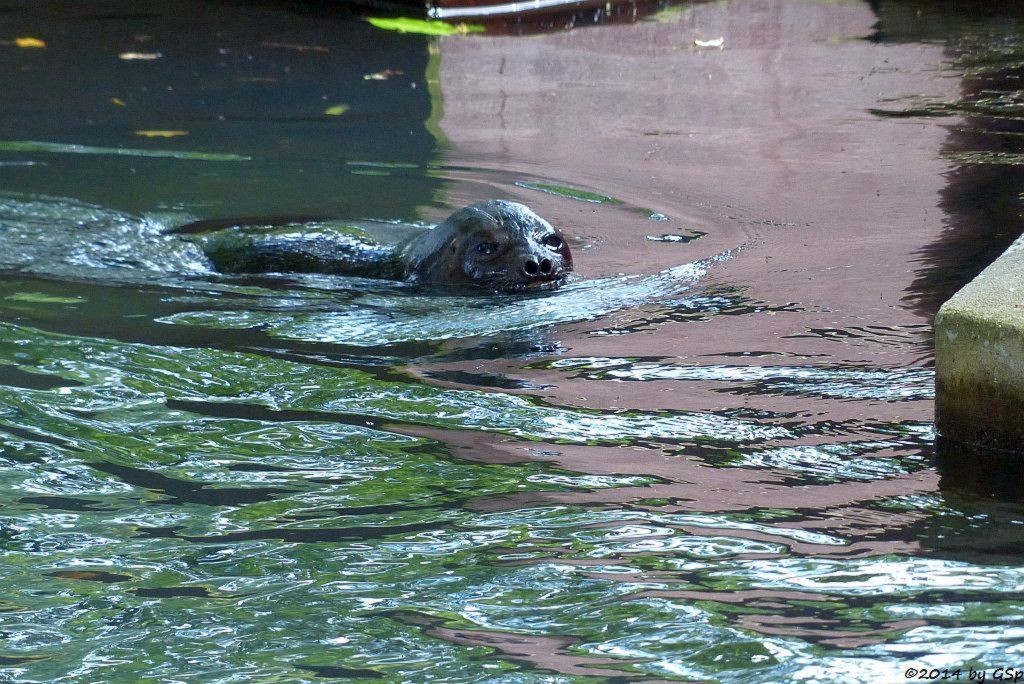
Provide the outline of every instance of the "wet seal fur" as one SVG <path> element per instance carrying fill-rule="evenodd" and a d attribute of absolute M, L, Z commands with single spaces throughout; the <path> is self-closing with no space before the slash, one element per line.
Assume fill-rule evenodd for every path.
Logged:
<path fill-rule="evenodd" d="M 226 273 L 320 273 L 403 280 L 423 285 L 474 286 L 504 292 L 551 289 L 563 284 L 573 267 L 571 251 L 562 233 L 523 204 L 502 200 L 490 200 L 463 207 L 433 229 L 379 224 L 357 227 L 345 226 L 351 233 L 338 232 L 331 224 L 280 219 L 253 222 L 201 221 L 169 231 L 198 242 L 216 270 Z M 291 234 L 272 231 L 283 227 L 292 229 Z"/>
<path fill-rule="evenodd" d="M 402 258 L 406 265 L 406 280 L 424 283 L 470 284 L 503 291 L 556 286 L 565 280 L 573 265 L 571 252 L 562 234 L 524 205 L 507 201 L 493 200 L 470 205 L 456 212 L 434 229 L 425 233 L 402 250 Z"/>

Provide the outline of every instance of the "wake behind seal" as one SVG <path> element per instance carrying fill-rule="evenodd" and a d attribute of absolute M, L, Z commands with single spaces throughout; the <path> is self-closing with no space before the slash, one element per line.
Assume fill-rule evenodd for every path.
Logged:
<path fill-rule="evenodd" d="M 502 200 L 490 200 L 463 207 L 432 229 L 381 223 L 343 224 L 332 222 L 274 220 L 267 222 L 200 221 L 169 231 L 198 242 L 216 270 L 225 273 L 323 273 L 400 280 L 427 285 L 475 286 L 495 291 L 508 292 L 552 289 L 563 283 L 573 267 L 571 251 L 562 233 L 523 204 Z"/>

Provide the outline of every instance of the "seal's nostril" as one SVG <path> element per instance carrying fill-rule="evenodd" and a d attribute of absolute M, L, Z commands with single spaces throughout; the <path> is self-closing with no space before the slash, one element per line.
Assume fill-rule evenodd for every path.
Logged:
<path fill-rule="evenodd" d="M 540 263 L 539 267 L 541 274 L 547 275 L 551 273 L 552 263 L 550 259 L 543 259 Z"/>
<path fill-rule="evenodd" d="M 530 258 L 525 261 L 523 266 L 524 270 L 527 274 L 532 276 L 537 274 L 539 270 L 538 264 L 535 259 Z"/>

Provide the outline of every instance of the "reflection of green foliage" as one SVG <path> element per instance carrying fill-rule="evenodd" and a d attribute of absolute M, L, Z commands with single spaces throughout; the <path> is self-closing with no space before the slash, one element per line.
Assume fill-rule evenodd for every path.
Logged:
<path fill-rule="evenodd" d="M 0 358 L 34 373 L 75 380 L 82 385 L 45 390 L 0 385 L 0 580 L 6 589 L 0 608 L 0 630 L 25 637 L 6 646 L 3 657 L 19 659 L 19 678 L 36 681 L 161 681 L 169 676 L 216 683 L 243 672 L 254 681 L 320 681 L 307 667 L 405 681 L 589 681 L 583 677 L 560 677 L 503 655 L 499 642 L 556 636 L 559 657 L 581 657 L 610 675 L 671 677 L 683 667 L 696 678 L 784 681 L 795 663 L 821 662 L 821 652 L 780 658 L 807 646 L 800 637 L 758 634 L 747 615 L 850 625 L 898 640 L 904 628 L 891 609 L 914 610 L 904 587 L 880 595 L 874 575 L 907 563 L 894 558 L 819 558 L 792 551 L 786 540 L 798 538 L 810 549 L 816 532 L 790 527 L 802 514 L 780 509 L 717 513 L 693 511 L 649 488 L 654 480 L 638 475 L 568 473 L 539 459 L 508 464 L 523 440 L 584 443 L 643 444 L 654 439 L 676 440 L 681 452 L 712 433 L 739 453 L 761 438 L 744 421 L 716 423 L 714 415 L 629 412 L 607 415 L 496 392 L 442 389 L 374 366 L 347 367 L 326 354 L 323 365 L 304 364 L 277 348 L 239 353 L 223 349 L 162 346 L 56 334 L 0 323 Z M 954 617 L 957 627 L 1015 618 L 1018 568 L 980 568 L 986 598 Z M 899 577 L 925 583 L 931 573 L 963 573 L 962 564 L 935 563 Z M 445 638 L 444 627 L 481 638 L 464 644 Z M 605 504 L 601 490 L 612 488 L 631 505 Z M 737 589 L 755 590 L 764 597 L 734 602 Z M 593 449 L 594 457 L 615 459 L 622 449 Z M 989 600 L 994 587 L 1007 587 L 1005 602 Z M 452 448 L 469 431 L 472 450 Z M 860 591 L 857 601 L 828 600 Z"/>
<path fill-rule="evenodd" d="M 437 144 L 442 147 L 447 146 L 448 140 L 440 125 L 444 112 L 443 94 L 441 88 L 441 63 L 442 57 L 441 52 L 437 45 L 428 45 L 428 60 L 425 72 L 425 78 L 430 98 L 431 108 L 430 114 L 424 125 L 427 130 L 434 138 Z"/>
<path fill-rule="evenodd" d="M 425 35 L 444 36 L 456 34 L 477 33 L 484 31 L 484 27 L 479 25 L 459 24 L 450 24 L 445 22 L 404 17 L 386 18 L 371 17 L 366 20 L 372 25 L 384 30 Z"/>
<path fill-rule="evenodd" d="M 516 185 L 518 186 L 585 202 L 615 205 L 621 205 L 623 201 L 607 196 L 571 187 L 545 183 L 517 182 Z"/>
<path fill-rule="evenodd" d="M 3 298 L 10 301 L 43 304 L 76 304 L 86 301 L 80 297 L 64 297 L 35 292 L 22 292 L 6 296 Z"/>
<path fill-rule="evenodd" d="M 533 478 L 555 470 L 538 463 L 512 466 L 454 461 L 442 443 L 373 428 L 315 420 L 264 421 L 196 416 L 167 408 L 164 397 L 228 398 L 255 391 L 277 405 L 316 403 L 331 396 L 332 372 L 251 356 L 154 348 L 49 335 L 23 328 L 0 326 L 0 358 L 14 357 L 37 372 L 77 378 L 88 384 L 63 393 L 0 387 L 0 420 L 31 426 L 28 433 L 9 433 L 0 427 L 0 499 L 12 532 L 3 540 L 5 599 L 13 621 L 47 624 L 24 654 L 51 656 L 30 665 L 34 678 L 56 680 L 100 652 L 116 663 L 105 673 L 120 680 L 141 681 L 150 668 L 171 662 L 160 655 L 148 661 L 125 656 L 140 649 L 204 656 L 200 672 L 222 673 L 252 667 L 266 678 L 294 679 L 293 661 L 376 669 L 374 644 L 400 639 L 416 657 L 403 673 L 480 672 L 478 664 L 492 649 L 446 644 L 416 628 L 372 615 L 376 599 L 425 610 L 463 628 L 477 626 L 462 616 L 463 599 L 494 577 L 502 554 L 515 554 L 530 538 L 529 524 L 465 509 L 462 503 L 558 487 Z M 425 524 L 424 532 L 369 537 L 366 543 L 287 543 L 271 539 L 219 544 L 188 542 L 239 531 L 381 529 Z M 272 486 L 277 493 L 239 506 L 196 500 L 196 492 L 251 491 Z M 556 606 L 527 582 L 512 589 L 509 601 Z M 341 396 L 366 385 L 368 397 L 387 387 L 360 373 L 342 382 Z M 148 487 L 128 483 L 102 469 L 111 463 L 156 480 Z M 222 625 L 235 636 L 222 646 L 209 642 L 209 625 Z M 91 572 L 131 578 L 114 584 L 85 579 Z M 57 652 L 46 648 L 48 634 L 70 641 Z M 269 363 L 273 377 L 261 377 L 250 362 Z M 61 475 L 41 490 L 36 481 L 51 471 Z M 269 627 L 288 635 L 268 648 Z M 463 408 L 444 407 L 450 425 Z M 594 601 L 600 585 L 583 595 Z"/>
<path fill-rule="evenodd" d="M 72 144 L 67 144 L 32 141 L 0 141 L 0 151 L 7 152 L 39 152 L 73 154 L 87 154 L 125 156 L 167 158 L 203 161 L 249 161 L 250 157 L 233 154 L 167 150 L 160 150 L 102 147 Z"/>
<path fill-rule="evenodd" d="M 503 433 L 523 439 L 592 444 L 631 444 L 634 440 L 664 438 L 715 441 L 713 433 L 725 430 L 728 423 L 734 432 L 761 430 L 757 426 L 703 414 L 646 414 L 639 412 L 618 412 L 609 416 L 595 411 L 561 409 L 538 404 L 520 396 L 462 390 L 446 390 L 424 385 L 380 381 L 362 370 L 316 368 L 255 355 L 233 354 L 207 349 L 196 349 L 183 356 L 174 350 L 127 345 L 115 345 L 92 341 L 86 346 L 88 353 L 72 344 L 59 344 L 67 376 L 85 383 L 94 382 L 110 372 L 109 367 L 93 365 L 90 354 L 99 353 L 97 345 L 105 346 L 103 357 L 121 369 L 120 387 L 103 390 L 112 399 L 120 392 L 143 397 L 197 398 L 253 405 L 257 409 L 279 406 L 306 412 L 309 421 L 370 418 L 450 429 L 468 429 Z M 108 410 L 99 407 L 107 403 L 97 396 L 94 411 L 115 411 L 114 419 L 146 425 L 153 401 L 133 402 L 126 408 L 113 403 Z M 17 328 L 0 328 L 0 359 L 16 353 Z M 590 484 L 601 482 L 601 476 L 586 476 Z M 766 436 L 777 434 L 775 429 L 767 427 Z M 133 415 L 120 415 L 128 409 Z"/>

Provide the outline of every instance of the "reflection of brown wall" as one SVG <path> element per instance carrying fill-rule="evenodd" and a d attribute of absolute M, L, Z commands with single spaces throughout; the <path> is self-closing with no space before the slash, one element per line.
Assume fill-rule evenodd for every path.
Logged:
<path fill-rule="evenodd" d="M 446 102 L 442 127 L 451 141 L 450 159 L 457 164 L 491 168 L 599 192 L 673 217 L 671 222 L 655 226 L 643 216 L 556 199 L 512 187 L 484 188 L 454 185 L 457 200 L 509 193 L 567 229 L 597 244 L 576 262 L 583 277 L 655 271 L 743 245 L 743 250 L 714 269 L 714 276 L 772 306 L 796 302 L 808 315 L 719 319 L 701 327 L 672 327 L 676 348 L 692 354 L 757 349 L 796 353 L 843 354 L 850 362 L 879 357 L 892 364 L 903 351 L 914 364 L 922 350 L 888 343 L 883 336 L 926 335 L 927 317 L 908 310 L 903 299 L 914 276 L 909 270 L 920 249 L 942 233 L 940 194 L 949 165 L 939 152 L 947 131 L 932 120 L 912 125 L 870 114 L 885 101 L 922 93 L 943 99 L 956 96 L 958 83 L 936 68 L 944 58 L 942 45 L 881 46 L 870 40 L 877 18 L 863 1 L 740 0 L 684 5 L 658 20 L 522 38 L 454 36 L 441 39 L 441 87 Z M 644 240 L 645 234 L 697 229 L 708 234 L 682 248 Z M 622 353 L 665 353 L 657 337 L 624 340 Z M 854 328 L 853 339 L 841 346 L 813 330 Z M 575 344 L 591 353 L 612 353 L 613 341 L 593 338 Z M 723 50 L 695 48 L 694 39 L 724 38 Z"/>

